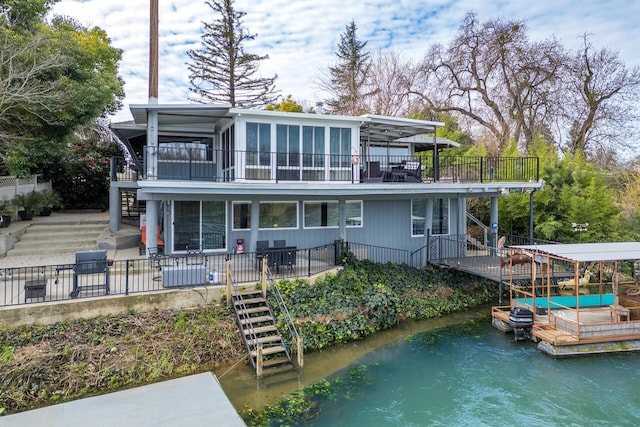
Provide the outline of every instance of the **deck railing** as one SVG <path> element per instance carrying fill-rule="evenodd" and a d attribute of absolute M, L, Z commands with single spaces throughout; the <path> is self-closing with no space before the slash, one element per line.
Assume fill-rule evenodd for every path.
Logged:
<path fill-rule="evenodd" d="M 78 264 L 70 264 L 7 268 L 0 269 L 0 306 L 9 306 L 40 302 L 57 302 L 78 298 L 95 297 L 109 295 L 127 295 L 164 290 L 171 288 L 205 285 L 219 285 L 213 281 L 224 281 L 227 258 L 232 261 L 235 280 L 239 283 L 256 283 L 260 281 L 261 275 L 259 258 L 256 253 L 206 255 L 201 253 L 193 253 L 177 256 L 160 256 L 147 259 L 138 259 L 109 261 L 108 274 L 77 274 L 83 267 Z M 298 249 L 291 259 L 296 260 L 294 265 L 278 265 L 270 268 L 275 279 L 311 276 L 335 268 L 340 261 L 336 259 L 336 242 L 311 248 Z M 209 280 L 210 273 L 216 279 Z"/>
<path fill-rule="evenodd" d="M 0 306 L 11 306 L 42 302 L 56 302 L 79 298 L 96 297 L 108 295 L 127 295 L 165 290 L 171 288 L 207 285 L 221 285 L 224 280 L 227 260 L 233 264 L 234 280 L 240 283 L 258 283 L 261 279 L 261 255 L 252 252 L 240 254 L 211 254 L 194 253 L 177 256 L 160 256 L 148 259 L 140 259 L 109 261 L 108 274 L 75 274 L 83 269 L 76 264 L 51 265 L 0 269 Z M 497 266 L 490 247 L 481 250 L 469 248 L 464 235 L 449 236 L 431 236 L 432 244 L 414 251 L 359 243 L 338 241 L 316 247 L 294 250 L 295 254 L 285 259 L 294 261 L 293 265 L 288 262 L 268 263 L 270 272 L 275 280 L 287 278 L 307 277 L 330 270 L 341 264 L 347 248 L 357 259 L 383 263 L 392 262 L 422 268 L 431 262 L 446 263 L 451 259 L 466 258 L 465 264 L 477 262 L 481 269 L 489 257 L 493 260 L 492 269 Z M 505 250 L 496 248 L 497 255 L 503 255 Z"/>
<path fill-rule="evenodd" d="M 239 180 L 247 180 L 284 182 L 297 181 L 380 182 L 402 182 L 411 183 L 434 182 L 452 183 L 493 182 L 534 182 L 539 180 L 539 159 L 534 157 L 439 156 L 435 157 L 418 153 L 414 156 L 367 156 L 332 154 L 320 154 L 244 151 L 213 150 L 207 147 L 190 148 L 186 147 L 145 147 L 143 161 L 134 161 L 120 157 L 113 158 L 111 164 L 111 179 L 115 181 L 132 181 L 144 179 L 232 182 Z M 151 158 L 155 166 L 149 170 L 147 166 Z"/>

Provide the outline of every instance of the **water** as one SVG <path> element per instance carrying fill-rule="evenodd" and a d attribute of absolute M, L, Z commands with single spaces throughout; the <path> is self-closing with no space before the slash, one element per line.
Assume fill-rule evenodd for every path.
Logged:
<path fill-rule="evenodd" d="M 327 404 L 313 426 L 527 426 L 637 426 L 640 422 L 640 353 L 603 355 L 555 360 L 545 355 L 531 342 L 514 342 L 511 335 L 506 335 L 492 328 L 488 320 L 475 323 L 461 333 L 446 333 L 434 342 L 401 339 L 382 347 L 360 358 L 355 364 L 369 365 L 374 384 L 362 388 L 362 396 Z"/>

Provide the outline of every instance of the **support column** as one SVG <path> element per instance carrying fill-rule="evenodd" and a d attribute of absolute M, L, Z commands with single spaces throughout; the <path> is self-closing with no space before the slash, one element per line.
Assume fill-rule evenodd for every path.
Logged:
<path fill-rule="evenodd" d="M 158 210 L 159 202 L 152 200 L 146 200 L 146 245 L 147 255 L 152 254 L 158 254 L 157 242 Z"/>
<path fill-rule="evenodd" d="M 109 190 L 109 228 L 111 232 L 115 232 L 119 230 L 119 225 L 122 219 L 122 195 L 119 187 L 116 187 L 112 185 Z"/>
<path fill-rule="evenodd" d="M 251 203 L 250 233 L 250 242 L 246 247 L 250 248 L 250 252 L 255 252 L 257 248 L 256 247 L 256 243 L 258 239 L 259 234 L 259 207 L 260 209 L 259 201 L 253 200 Z M 235 244 L 234 242 L 230 244 Z"/>
<path fill-rule="evenodd" d="M 147 111 L 147 153 L 145 161 L 146 161 L 146 180 L 156 180 L 157 178 L 158 141 L 158 110 Z"/>
<path fill-rule="evenodd" d="M 458 215 L 457 234 L 462 235 L 467 233 L 466 224 L 466 198 L 462 197 L 458 197 L 457 204 Z"/>
<path fill-rule="evenodd" d="M 490 204 L 490 225 L 491 229 L 490 233 L 490 238 L 491 256 L 496 256 L 496 252 L 498 237 L 498 198 L 494 196 L 495 197 L 491 197 Z"/>
<path fill-rule="evenodd" d="M 345 241 L 346 241 L 346 215 L 345 200 L 342 200 L 342 199 L 338 201 L 339 205 L 338 204 L 339 210 L 339 239 Z"/>

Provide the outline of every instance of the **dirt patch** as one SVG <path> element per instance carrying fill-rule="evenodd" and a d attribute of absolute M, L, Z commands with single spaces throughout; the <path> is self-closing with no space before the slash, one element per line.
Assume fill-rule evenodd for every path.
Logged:
<path fill-rule="evenodd" d="M 135 313 L 58 323 L 51 325 L 35 325 L 0 331 L 0 376 L 2 383 L 0 390 L 0 413 L 12 413 L 60 402 L 204 371 L 241 360 L 245 356 L 240 335 L 231 311 L 223 307 L 207 306 L 192 310 L 156 311 L 145 313 Z"/>

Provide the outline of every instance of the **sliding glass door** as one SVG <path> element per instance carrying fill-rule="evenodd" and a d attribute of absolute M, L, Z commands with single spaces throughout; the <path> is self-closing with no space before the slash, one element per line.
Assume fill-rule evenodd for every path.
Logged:
<path fill-rule="evenodd" d="M 174 201 L 173 206 L 173 252 L 183 252 L 189 250 L 200 250 L 205 251 L 226 249 L 226 206 L 224 201 Z"/>

